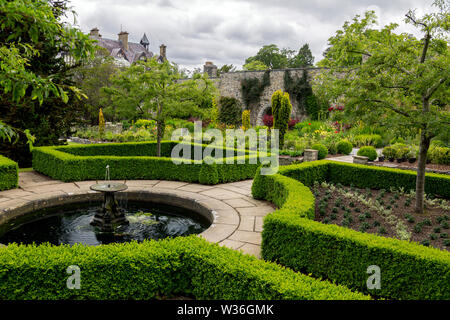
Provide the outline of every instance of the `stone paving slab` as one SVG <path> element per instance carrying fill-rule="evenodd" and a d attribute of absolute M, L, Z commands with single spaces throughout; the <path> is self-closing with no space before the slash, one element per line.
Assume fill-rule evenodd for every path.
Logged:
<path fill-rule="evenodd" d="M 155 200 L 170 196 L 176 206 L 189 201 L 202 210 L 209 210 L 212 214 L 214 221 L 210 227 L 199 235 L 211 242 L 218 243 L 229 248 L 260 257 L 261 235 L 264 217 L 275 210 L 274 206 L 268 202 L 251 198 L 251 190 L 252 180 L 248 180 L 211 186 L 175 181 L 145 180 L 111 180 L 111 182 L 127 183 L 128 189 L 124 192 L 118 193 L 118 200 L 122 199 L 147 198 L 153 196 Z M 90 186 L 101 181 L 83 181 L 68 183 L 52 179 L 36 172 L 29 172 L 19 173 L 19 188 L 0 192 L 0 223 L 7 221 L 14 210 L 26 213 L 43 205 L 64 203 L 67 199 L 78 200 L 99 198 L 99 193 L 90 190 Z"/>

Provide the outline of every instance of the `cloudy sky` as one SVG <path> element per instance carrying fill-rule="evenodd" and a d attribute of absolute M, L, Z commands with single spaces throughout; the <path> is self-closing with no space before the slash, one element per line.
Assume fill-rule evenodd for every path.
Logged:
<path fill-rule="evenodd" d="M 149 39 L 151 51 L 158 53 L 161 42 L 167 45 L 167 55 L 169 60 L 189 69 L 202 66 L 205 61 L 212 61 L 219 67 L 225 64 L 232 64 L 240 69 L 247 57 L 255 55 L 263 45 L 276 44 L 280 48 L 289 48 L 297 50 L 305 43 L 309 44 L 316 62 L 322 59 L 322 52 L 327 48 L 327 39 L 340 29 L 345 21 L 367 10 L 375 10 L 382 26 L 392 21 L 400 24 L 399 31 L 412 33 L 412 29 L 403 23 L 404 15 L 410 8 L 416 9 L 419 15 L 430 10 L 432 0 L 70 0 L 77 14 L 77 25 L 86 33 L 94 27 L 98 27 L 104 38 L 116 39 L 121 29 L 130 33 L 129 40 L 138 43 L 145 31 Z"/>

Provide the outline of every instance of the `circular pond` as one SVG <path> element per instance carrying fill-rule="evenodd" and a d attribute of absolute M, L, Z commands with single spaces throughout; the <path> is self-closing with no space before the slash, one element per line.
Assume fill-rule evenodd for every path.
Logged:
<path fill-rule="evenodd" d="M 0 243 L 6 244 L 11 243 L 38 244 L 48 242 L 55 245 L 66 244 L 72 245 L 78 243 L 89 245 L 96 245 L 123 242 L 128 242 L 133 240 L 140 241 L 147 239 L 161 239 L 170 237 L 185 236 L 192 234 L 199 234 L 209 227 L 211 223 L 206 218 L 191 210 L 159 203 L 143 202 L 133 202 L 129 201 L 124 209 L 126 218 L 130 224 L 118 227 L 114 233 L 103 233 L 97 228 L 90 224 L 95 214 L 101 206 L 101 202 L 94 202 L 83 205 L 79 203 L 44 209 L 26 215 L 18 219 L 13 220 L 0 227 Z"/>

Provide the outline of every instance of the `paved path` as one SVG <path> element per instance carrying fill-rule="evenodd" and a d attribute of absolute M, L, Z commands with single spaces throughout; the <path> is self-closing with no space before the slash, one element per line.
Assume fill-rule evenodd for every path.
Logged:
<path fill-rule="evenodd" d="M 209 209 L 214 213 L 215 218 L 212 226 L 200 235 L 209 241 L 237 250 L 260 257 L 261 237 L 263 218 L 269 213 L 275 210 L 274 206 L 268 202 L 253 199 L 251 195 L 251 188 L 252 180 L 243 181 L 212 186 L 208 186 L 183 182 L 152 180 L 134 180 L 125 182 L 129 187 L 126 192 L 144 192 L 172 195 L 193 201 Z M 7 213 L 15 209 L 31 205 L 35 207 L 39 203 L 43 203 L 58 196 L 60 200 L 75 195 L 95 193 L 88 188 L 95 182 L 89 181 L 66 183 L 52 179 L 33 171 L 19 173 L 19 188 L 0 192 L 0 223 L 4 221 Z"/>

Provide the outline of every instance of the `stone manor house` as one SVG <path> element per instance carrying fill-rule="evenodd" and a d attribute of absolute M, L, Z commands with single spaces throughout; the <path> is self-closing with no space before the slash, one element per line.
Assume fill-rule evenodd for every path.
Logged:
<path fill-rule="evenodd" d="M 95 27 L 91 30 L 89 35 L 91 39 L 94 39 L 98 41 L 97 45 L 106 49 L 112 57 L 114 57 L 119 65 L 128 66 L 137 61 L 155 57 L 161 62 L 167 59 L 166 54 L 166 46 L 161 43 L 159 55 L 156 55 L 149 50 L 150 42 L 145 33 L 142 37 L 139 43 L 130 42 L 128 38 L 129 33 L 125 31 L 121 31 L 118 35 L 117 40 L 103 38 L 98 28 Z"/>

